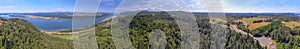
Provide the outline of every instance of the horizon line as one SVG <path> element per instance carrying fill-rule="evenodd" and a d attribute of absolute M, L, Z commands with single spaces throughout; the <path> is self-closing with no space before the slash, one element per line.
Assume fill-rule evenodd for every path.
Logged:
<path fill-rule="evenodd" d="M 300 12 L 210 12 L 196 11 L 184 11 L 182 12 L 186 12 L 199 13 L 300 13 Z M 62 12 L 60 11 L 51 11 L 47 12 L 0 12 L 0 14 L 9 13 L 45 13 L 58 12 Z M 101 13 L 116 13 L 114 12 L 100 12 Z M 63 11 L 66 12 L 75 13 L 73 11 Z M 158 12 L 165 12 L 163 11 L 155 11 Z M 78 12 L 81 13 L 87 13 L 85 12 Z M 96 13 L 100 13 L 98 12 L 96 12 Z M 147 9 L 147 11 L 148 11 L 148 10 Z"/>

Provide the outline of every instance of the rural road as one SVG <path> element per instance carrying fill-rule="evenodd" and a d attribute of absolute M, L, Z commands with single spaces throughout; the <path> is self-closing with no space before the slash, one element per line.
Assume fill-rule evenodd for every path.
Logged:
<path fill-rule="evenodd" d="M 260 45 L 265 46 L 269 47 L 267 48 L 270 49 L 276 49 L 276 46 L 274 42 L 272 42 L 274 41 L 269 38 L 265 37 L 255 37 L 252 35 L 242 30 L 237 28 L 237 25 L 230 25 L 230 29 L 235 30 L 235 31 L 244 35 L 251 35 L 249 36 L 253 37 L 254 40 L 258 40 L 260 44 Z"/>

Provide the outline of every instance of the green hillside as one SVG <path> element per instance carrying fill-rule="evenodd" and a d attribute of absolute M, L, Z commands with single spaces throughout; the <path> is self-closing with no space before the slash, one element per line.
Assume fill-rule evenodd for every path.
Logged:
<path fill-rule="evenodd" d="M 37 29 L 31 24 L 24 20 L 16 19 L 10 19 L 7 21 L 8 22 L 1 25 L 0 26 L 1 37 L 3 37 L 0 40 L 2 41 L 0 46 L 1 48 L 2 49 L 46 49 L 44 48 L 51 49 L 62 49 L 73 48 L 72 43 L 72 41 L 49 36 L 41 32 Z"/>

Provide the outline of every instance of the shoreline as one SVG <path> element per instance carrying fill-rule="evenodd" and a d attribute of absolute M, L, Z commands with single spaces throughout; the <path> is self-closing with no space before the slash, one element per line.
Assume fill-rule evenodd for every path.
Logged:
<path fill-rule="evenodd" d="M 15 15 L 15 16 L 10 16 L 10 15 L 7 15 L 9 18 L 6 19 L 9 19 L 14 17 L 23 17 L 19 19 L 22 19 L 22 18 L 32 18 L 32 19 L 44 19 L 44 20 L 49 20 L 50 22 L 51 20 L 49 20 L 50 18 L 49 17 L 43 17 L 43 16 L 33 16 L 33 15 Z M 37 29 L 40 30 L 41 32 L 47 32 L 47 34 L 60 33 L 62 32 L 62 33 L 65 33 L 65 32 L 72 32 L 72 28 L 59 29 L 59 30 L 45 30 L 45 29 L 43 30 L 43 29 Z M 99 17 L 100 19 L 99 19 L 100 21 L 99 22 L 95 22 L 95 24 L 102 23 L 111 19 L 112 18 L 116 17 L 112 15 L 107 15 L 107 16 L 100 16 L 104 18 L 101 18 Z M 85 28 L 90 26 L 83 26 L 82 28 Z M 71 17 L 70 19 L 72 19 Z M 55 19 L 56 21 L 57 19 Z M 79 28 L 80 30 L 81 28 Z M 46 19 L 43 18 L 46 18 Z M 29 20 L 26 20 L 29 21 Z M 37 27 L 37 26 L 34 26 Z M 52 19 L 52 20 L 54 20 Z M 71 20 L 71 21 L 73 21 Z M 2 16 L 2 15 L 1 15 Z M 100 19 L 101 19 L 101 20 Z"/>
<path fill-rule="evenodd" d="M 39 30 L 42 32 L 46 34 L 51 34 L 49 35 L 53 34 L 64 35 L 71 35 L 73 33 L 71 32 L 66 32 L 54 31 L 47 31 Z"/>
<path fill-rule="evenodd" d="M 69 34 L 72 34 L 72 30 L 74 29 L 63 29 L 55 31 L 51 31 L 41 30 L 39 28 L 40 31 L 45 33 L 48 34 L 65 34 L 63 35 L 67 34 L 65 35 Z M 104 22 L 116 17 L 117 16 L 112 16 L 110 17 L 109 17 L 105 19 L 101 22 L 99 23 L 104 23 Z M 78 28 L 77 29 L 81 30 L 85 30 L 83 29 L 90 27 L 88 26 L 84 26 L 86 27 Z"/>

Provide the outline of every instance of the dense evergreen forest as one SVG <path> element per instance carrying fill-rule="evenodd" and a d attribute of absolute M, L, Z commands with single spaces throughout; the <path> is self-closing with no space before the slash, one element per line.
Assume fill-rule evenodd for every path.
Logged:
<path fill-rule="evenodd" d="M 180 41 L 181 43 L 180 36 L 180 31 L 176 22 L 173 17 L 170 17 L 170 15 L 164 12 L 158 12 L 148 13 L 150 12 L 145 13 L 141 12 L 136 15 L 135 16 L 130 24 L 130 33 L 129 33 L 132 44 L 135 48 L 140 49 L 150 49 L 151 46 L 149 42 L 148 36 L 152 30 L 157 29 L 159 29 L 165 32 L 167 42 L 166 47 L 166 49 L 180 49 Z M 258 43 L 257 41 L 253 40 L 254 39 L 247 35 L 243 35 L 234 31 L 230 31 L 229 36 L 228 34 L 227 39 L 228 39 L 225 46 L 226 49 L 264 49 L 264 47 L 261 47 Z M 199 40 L 201 47 L 198 49 L 209 49 L 211 44 L 210 41 L 211 37 L 210 36 L 211 29 L 210 28 L 209 17 L 202 15 L 198 14 L 194 15 L 196 16 L 199 29 L 199 33 L 201 33 Z M 100 48 L 115 48 L 111 38 L 112 38 L 110 32 L 110 26 L 108 25 L 103 26 L 104 24 L 103 22 L 102 24 L 98 24 L 97 27 L 96 36 L 98 36 L 98 42 Z M 105 22 L 108 23 L 109 21 Z"/>
<path fill-rule="evenodd" d="M 58 49 L 73 48 L 72 41 L 49 36 L 41 32 L 37 29 L 31 24 L 28 22 L 24 20 L 18 19 L 10 19 L 8 20 L 1 18 L 1 21 L 5 21 L 6 23 L 1 24 L 0 27 L 1 36 L 0 40 L 1 40 L 0 44 L 0 48 L 3 49 L 46 49 L 44 48 L 51 49 Z"/>
<path fill-rule="evenodd" d="M 0 19 L 2 21 L 6 21 L 6 23 L 1 24 L 0 27 L 1 36 L 0 41 L 1 39 L 0 45 L 1 49 L 46 49 L 44 48 L 51 49 L 72 49 L 73 47 L 72 43 L 73 41 L 50 36 L 41 32 L 37 29 L 31 24 L 24 20 L 16 19 L 10 19 L 8 20 L 4 19 Z M 173 17 L 172 17 L 168 14 L 165 12 L 153 12 L 149 13 L 149 12 L 145 13 L 141 12 L 136 15 L 135 16 L 130 24 L 129 28 L 130 28 L 129 34 L 130 36 L 129 37 L 133 46 L 138 49 L 150 49 L 151 47 L 150 43 L 149 42 L 148 36 L 151 31 L 155 29 L 159 29 L 165 32 L 167 42 L 166 47 L 166 49 L 180 49 L 180 44 L 181 40 L 180 31 L 179 27 Z M 247 30 L 253 34 L 257 36 L 261 36 L 272 37 L 272 39 L 276 40 L 277 44 L 277 49 L 288 49 L 294 47 L 300 47 L 300 37 L 299 35 L 300 27 L 297 27 L 293 29 L 284 26 L 279 22 L 275 22 L 275 21 L 270 24 L 266 26 L 258 28 L 259 29 L 253 30 L 249 30 L 245 28 L 242 30 Z M 225 46 L 226 49 L 264 49 L 267 47 L 263 47 L 256 41 L 248 35 L 243 35 L 232 30 L 228 29 L 229 33 L 227 35 L 227 40 Z M 97 27 L 96 30 L 96 36 L 98 44 L 99 49 L 116 49 L 113 42 L 111 32 L 110 26 L 111 20 L 107 20 L 107 21 L 94 25 Z M 201 47 L 198 49 L 210 49 L 211 42 L 209 41 L 213 38 L 211 38 L 211 25 L 213 25 L 209 23 L 209 17 L 205 14 L 195 14 L 199 29 L 199 33 L 201 33 L 199 40 Z M 229 23 L 231 23 L 231 19 L 239 19 L 243 17 L 240 17 L 236 18 L 232 17 L 233 18 L 229 17 Z M 239 27 L 242 28 L 244 27 Z"/>

